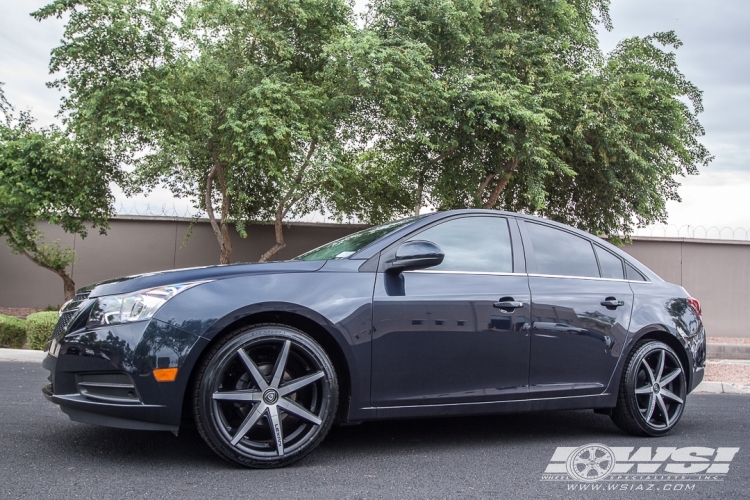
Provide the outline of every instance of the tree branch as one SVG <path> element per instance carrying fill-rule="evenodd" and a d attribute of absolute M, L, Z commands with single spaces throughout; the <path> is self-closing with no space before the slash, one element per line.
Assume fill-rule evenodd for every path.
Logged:
<path fill-rule="evenodd" d="M 483 181 L 481 182 L 477 192 L 476 197 L 478 204 L 482 204 L 482 196 L 485 190 L 496 174 L 494 173 L 488 173 Z"/>
<path fill-rule="evenodd" d="M 205 204 L 208 217 L 220 247 L 220 264 L 229 264 L 229 259 L 231 252 L 231 242 L 228 229 L 227 222 L 229 207 L 229 199 L 227 195 L 227 187 L 222 164 L 219 160 L 213 141 L 209 141 L 209 149 L 211 153 L 213 164 L 206 181 Z M 222 196 L 221 215 L 221 219 L 217 223 L 212 203 L 212 199 L 213 183 L 214 179 L 218 180 Z"/>
<path fill-rule="evenodd" d="M 53 272 L 62 278 L 64 283 L 64 296 L 66 301 L 74 298 L 75 292 L 75 284 L 72 278 L 68 274 L 65 269 L 56 268 L 46 264 L 27 251 L 19 241 L 14 237 L 12 232 L 9 227 L 3 226 L 6 237 L 12 242 L 15 249 L 22 255 L 26 257 L 38 266 Z"/>
<path fill-rule="evenodd" d="M 517 168 L 519 161 L 518 157 L 504 164 L 503 169 L 503 175 L 504 174 L 495 187 L 488 200 L 482 208 L 489 209 L 493 208 L 509 180 L 513 171 Z"/>
<path fill-rule="evenodd" d="M 286 246 L 283 235 L 283 220 L 291 209 L 300 198 L 296 196 L 292 197 L 295 190 L 302 182 L 305 170 L 309 167 L 311 158 L 317 146 L 317 140 L 312 140 L 305 159 L 298 171 L 292 185 L 284 196 L 280 201 L 277 207 L 274 225 L 275 229 L 275 243 L 273 247 L 263 254 L 260 258 L 259 262 L 267 262 L 270 258 L 281 250 Z"/>

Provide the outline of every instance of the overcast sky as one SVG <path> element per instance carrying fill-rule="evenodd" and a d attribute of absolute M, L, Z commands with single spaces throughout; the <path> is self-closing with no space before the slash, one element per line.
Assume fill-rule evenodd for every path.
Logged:
<path fill-rule="evenodd" d="M 602 48 L 606 51 L 613 49 L 618 40 L 635 35 L 644 36 L 657 31 L 674 30 L 684 43 L 677 53 L 679 67 L 704 93 L 705 112 L 699 117 L 707 132 L 703 141 L 715 157 L 714 161 L 697 176 L 682 180 L 681 194 L 683 203 L 669 203 L 669 223 L 674 225 L 743 227 L 750 230 L 750 68 L 747 63 L 750 59 L 750 4 L 745 0 L 612 0 L 611 13 L 615 30 L 601 33 Z M 41 0 L 0 0 L 0 82 L 5 82 L 5 94 L 17 109 L 29 109 L 42 125 L 54 123 L 61 93 L 44 85 L 53 78 L 48 73 L 49 52 L 61 39 L 63 23 L 57 20 L 48 20 L 38 24 L 28 14 L 48 2 Z M 176 206 L 183 211 L 189 204 L 182 200 L 173 200 L 169 193 L 161 191 L 137 200 L 139 208 L 150 202 L 153 207 Z M 118 194 L 118 202 L 131 207 L 134 202 Z"/>

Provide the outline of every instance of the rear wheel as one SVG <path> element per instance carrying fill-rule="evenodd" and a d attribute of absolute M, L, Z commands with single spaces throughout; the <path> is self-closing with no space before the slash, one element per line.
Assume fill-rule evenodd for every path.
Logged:
<path fill-rule="evenodd" d="M 194 414 L 199 432 L 213 450 L 225 459 L 250 467 L 269 468 L 285 466 L 302 458 L 313 450 L 325 437 L 335 417 L 338 398 L 338 384 L 333 366 L 325 352 L 315 341 L 300 331 L 283 325 L 255 325 L 237 330 L 221 340 L 211 349 L 199 368 L 193 393 Z"/>
<path fill-rule="evenodd" d="M 686 378 L 684 369 L 675 351 L 666 344 L 656 341 L 646 341 L 633 350 L 626 365 L 621 382 L 617 405 L 612 414 L 612 418 L 615 424 L 626 432 L 637 435 L 660 436 L 669 433 L 681 418 L 686 398 Z"/>

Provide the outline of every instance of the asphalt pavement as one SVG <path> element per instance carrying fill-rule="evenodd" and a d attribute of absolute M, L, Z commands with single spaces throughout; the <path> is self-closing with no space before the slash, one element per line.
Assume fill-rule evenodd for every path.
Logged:
<path fill-rule="evenodd" d="M 366 423 L 356 426 L 334 428 L 321 446 L 308 457 L 288 468 L 273 470 L 251 470 L 237 467 L 215 456 L 194 430 L 183 430 L 178 437 L 168 433 L 123 430 L 73 423 L 40 393 L 48 374 L 37 363 L 4 361 L 0 363 L 0 498 L 91 498 L 98 499 L 143 498 L 216 499 L 299 498 L 645 498 L 750 498 L 750 397 L 745 395 L 690 395 L 682 420 L 670 436 L 654 439 L 631 437 L 615 427 L 608 417 L 587 410 L 464 418 L 410 420 Z M 645 457 L 642 447 L 656 449 L 700 447 L 689 452 L 699 465 L 706 448 L 740 448 L 729 462 L 727 474 L 707 475 L 700 480 L 671 475 L 603 481 L 592 483 L 543 479 L 558 446 L 572 448 L 595 442 L 617 449 L 632 448 Z"/>

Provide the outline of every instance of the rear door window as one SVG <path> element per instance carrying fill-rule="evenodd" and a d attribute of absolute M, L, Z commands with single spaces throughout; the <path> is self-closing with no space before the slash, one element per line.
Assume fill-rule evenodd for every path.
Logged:
<path fill-rule="evenodd" d="M 600 277 L 599 270 L 592 245 L 588 240 L 564 231 L 540 224 L 532 223 L 525 223 L 530 236 L 537 267 L 537 274 L 583 277 Z"/>

